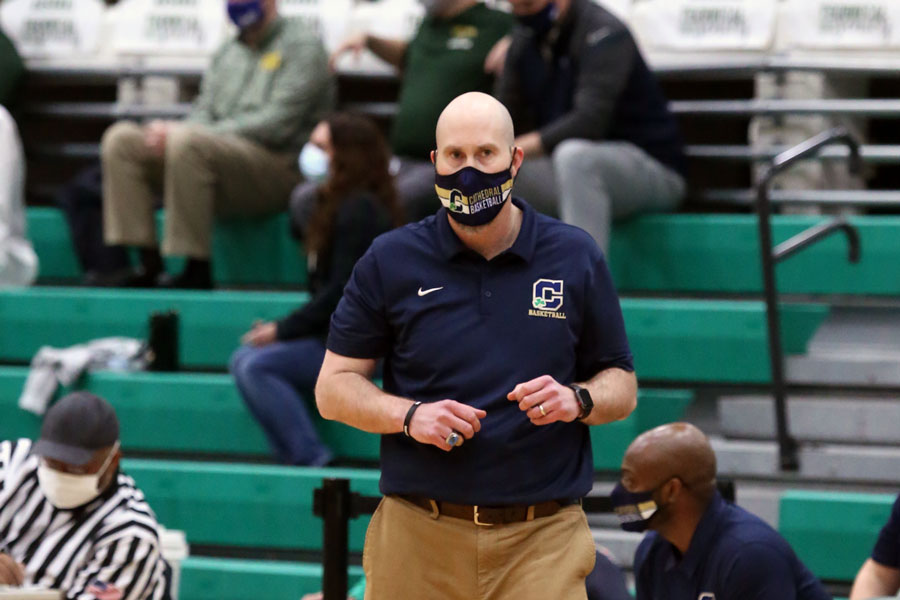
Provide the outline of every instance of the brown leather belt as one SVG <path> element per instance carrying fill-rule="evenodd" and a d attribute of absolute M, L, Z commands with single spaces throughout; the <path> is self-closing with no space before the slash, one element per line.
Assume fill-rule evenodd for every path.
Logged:
<path fill-rule="evenodd" d="M 423 496 L 402 494 L 398 497 L 430 512 L 433 518 L 444 516 L 472 521 L 477 525 L 488 526 L 528 521 L 538 518 L 547 517 L 557 513 L 561 508 L 580 503 L 579 499 L 568 499 L 554 500 L 532 505 L 487 506 L 473 505 L 467 505 L 438 501 Z"/>

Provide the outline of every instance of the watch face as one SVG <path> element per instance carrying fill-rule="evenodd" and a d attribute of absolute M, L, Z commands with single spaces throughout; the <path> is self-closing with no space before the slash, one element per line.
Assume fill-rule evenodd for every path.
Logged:
<path fill-rule="evenodd" d="M 590 413 L 593 408 L 593 401 L 589 391 L 583 387 L 573 385 L 572 388 L 575 392 L 576 398 L 581 408 L 581 413 L 580 418 L 584 418 Z"/>

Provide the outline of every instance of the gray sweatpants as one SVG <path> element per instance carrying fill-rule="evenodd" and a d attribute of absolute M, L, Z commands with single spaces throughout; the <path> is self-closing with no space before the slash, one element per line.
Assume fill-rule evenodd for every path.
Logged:
<path fill-rule="evenodd" d="M 576 225 L 590 233 L 604 252 L 608 249 L 610 225 L 613 220 L 626 217 L 642 211 L 664 211 L 676 208 L 684 196 L 685 185 L 684 178 L 629 142 L 601 142 L 573 139 L 564 141 L 557 146 L 551 156 L 525 160 L 515 182 L 513 194 L 524 199 L 539 211 L 556 216 L 565 222 Z"/>

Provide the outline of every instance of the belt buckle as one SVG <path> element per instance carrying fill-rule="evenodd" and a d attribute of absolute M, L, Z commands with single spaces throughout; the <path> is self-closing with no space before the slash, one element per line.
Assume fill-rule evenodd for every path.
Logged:
<path fill-rule="evenodd" d="M 492 523 L 484 523 L 479 520 L 479 506 L 474 504 L 474 513 L 473 520 L 476 525 L 484 527 L 489 527 L 495 525 Z"/>

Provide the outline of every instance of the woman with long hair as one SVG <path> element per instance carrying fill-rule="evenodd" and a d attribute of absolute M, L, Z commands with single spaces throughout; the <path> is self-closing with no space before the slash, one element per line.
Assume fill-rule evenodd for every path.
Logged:
<path fill-rule="evenodd" d="M 308 214 L 302 217 L 300 227 L 307 255 L 310 297 L 308 303 L 279 321 L 257 323 L 242 338 L 243 345 L 232 356 L 230 370 L 248 407 L 262 426 L 277 458 L 285 464 L 322 466 L 333 460 L 332 452 L 319 440 L 307 403 L 314 403 L 313 390 L 324 355 L 330 317 L 337 305 L 355 264 L 377 236 L 402 222 L 389 169 L 390 153 L 385 139 L 375 124 L 365 117 L 350 113 L 337 113 L 318 123 L 300 156 L 300 167 L 306 179 L 318 183 Z"/>

